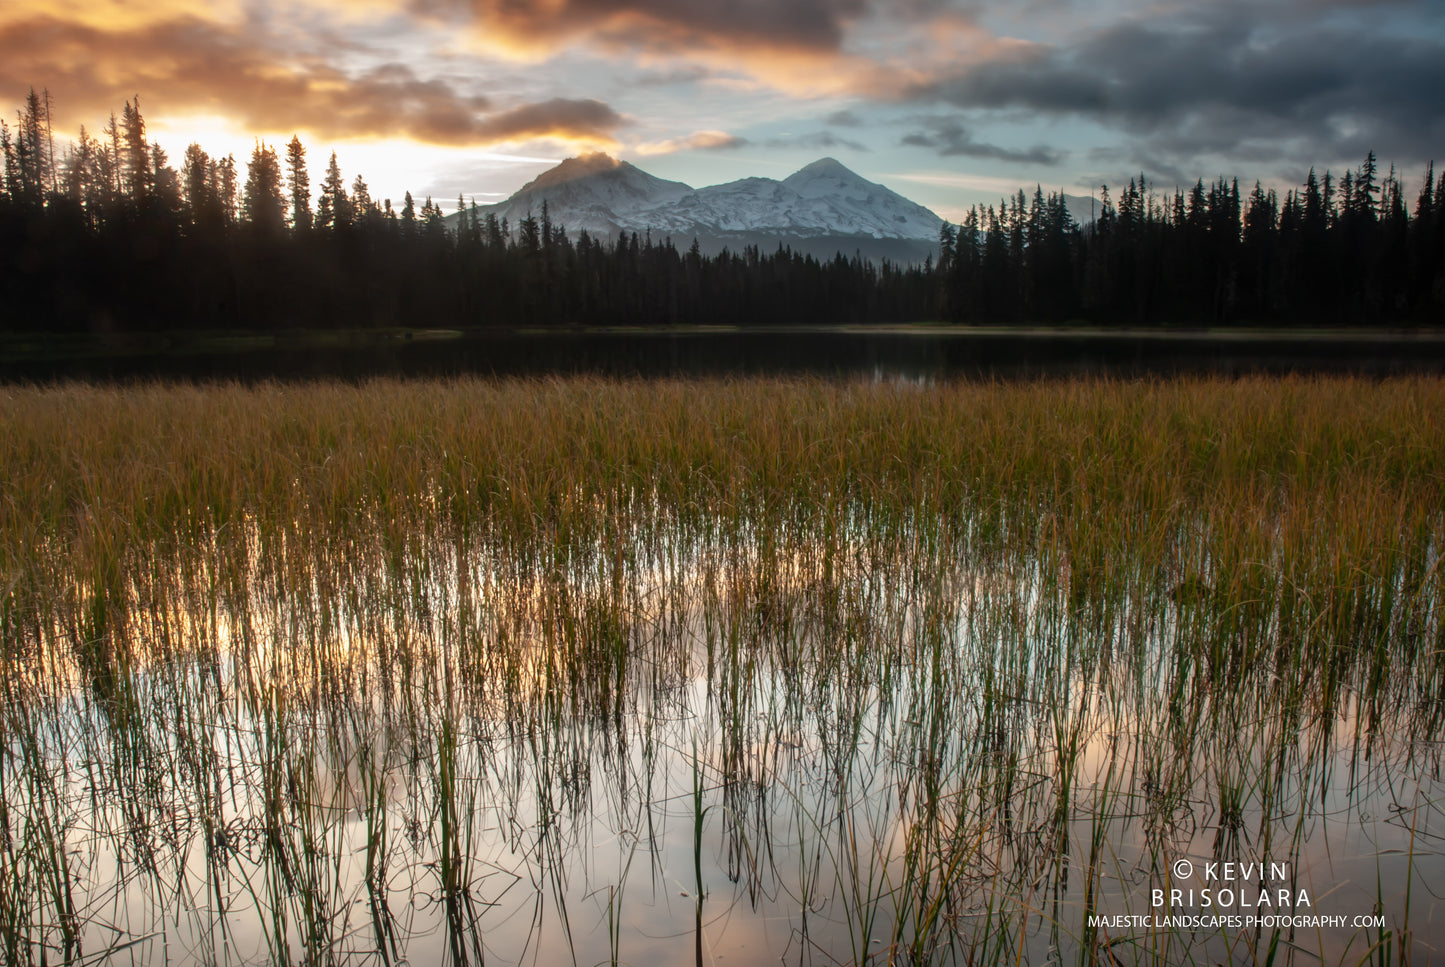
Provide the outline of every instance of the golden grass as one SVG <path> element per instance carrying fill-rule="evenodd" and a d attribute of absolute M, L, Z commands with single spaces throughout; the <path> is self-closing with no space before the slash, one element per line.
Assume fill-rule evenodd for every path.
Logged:
<path fill-rule="evenodd" d="M 0 524 L 5 544 L 39 533 L 68 538 L 117 528 L 143 538 L 246 518 L 299 526 L 326 526 L 366 514 L 401 512 L 412 522 L 439 523 L 485 515 L 522 526 L 528 517 L 639 492 L 676 507 L 698 507 L 711 514 L 740 512 L 761 499 L 817 506 L 861 500 L 893 507 L 1001 501 L 1066 515 L 1122 502 L 1132 510 L 1155 511 L 1185 502 L 1240 518 L 1316 501 L 1361 512 L 1391 498 L 1425 512 L 1439 506 L 1445 470 L 1445 383 L 1435 380 L 1261 379 L 957 384 L 933 387 L 792 380 L 614 382 L 592 379 L 225 385 L 62 386 L 0 389 L 0 465 L 6 468 Z"/>

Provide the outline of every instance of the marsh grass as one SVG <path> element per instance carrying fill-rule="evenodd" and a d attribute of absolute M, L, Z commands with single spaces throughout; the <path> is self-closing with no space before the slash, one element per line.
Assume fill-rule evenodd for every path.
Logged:
<path fill-rule="evenodd" d="M 1445 384 L 1430 380 L 1263 379 L 914 386 L 770 380 L 704 383 L 554 381 L 14 388 L 0 390 L 0 670 L 4 744 L 0 752 L 0 943 L 10 964 L 166 955 L 210 962 L 623 962 L 644 944 L 663 959 L 883 963 L 1417 960 L 1445 940 L 1414 907 L 1442 883 L 1440 755 L 1445 686 L 1445 425 Z M 1387 926 L 1368 933 L 1098 928 L 1090 914 L 1145 913 L 1176 859 L 1276 859 L 1328 900 L 1309 913 L 1385 913 Z"/>

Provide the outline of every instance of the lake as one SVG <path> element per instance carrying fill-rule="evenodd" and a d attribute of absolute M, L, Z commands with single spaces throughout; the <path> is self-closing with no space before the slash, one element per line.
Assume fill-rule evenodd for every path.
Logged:
<path fill-rule="evenodd" d="M 841 377 L 925 379 L 1110 375 L 1121 377 L 1269 373 L 1350 373 L 1372 375 L 1445 372 L 1445 335 L 1438 331 L 1138 330 L 880 326 L 770 329 L 574 330 L 358 331 L 239 334 L 78 335 L 37 341 L 16 337 L 0 347 L 0 380 L 183 378 L 187 379 L 342 378 L 481 375 L 504 376 L 591 374 L 624 377 L 705 377 L 784 374 Z"/>

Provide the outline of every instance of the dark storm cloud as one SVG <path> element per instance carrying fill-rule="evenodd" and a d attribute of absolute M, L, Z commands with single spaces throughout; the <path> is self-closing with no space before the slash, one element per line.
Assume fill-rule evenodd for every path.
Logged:
<path fill-rule="evenodd" d="M 905 135 L 901 140 L 902 145 L 933 149 L 944 157 L 955 156 L 1047 165 L 1055 165 L 1063 159 L 1063 153 L 1043 145 L 1036 145 L 1027 149 L 1011 149 L 975 140 L 971 132 L 957 120 L 949 118 L 921 119 L 926 129 Z"/>
<path fill-rule="evenodd" d="M 342 72 L 320 56 L 298 52 L 253 25 L 224 25 L 193 18 L 169 20 L 122 30 L 102 30 L 75 23 L 43 17 L 0 25 L 0 88 L 17 104 L 29 85 L 46 86 L 54 96 L 59 120 L 99 118 L 139 91 L 148 106 L 172 114 L 192 111 L 224 114 L 255 130 L 305 130 L 326 137 L 406 137 L 438 145 L 476 145 L 541 136 L 607 139 L 625 120 L 602 101 L 558 98 L 497 111 L 488 97 L 459 88 L 458 83 L 419 77 L 406 65 L 388 64 L 360 72 Z"/>
<path fill-rule="evenodd" d="M 1225 173 L 1204 173 L 1192 168 L 1187 170 L 1168 158 L 1159 155 L 1141 146 L 1136 145 L 1125 148 L 1097 149 L 1089 153 L 1089 160 L 1101 166 L 1077 181 L 1077 186 L 1097 189 L 1103 185 L 1118 187 L 1141 178 L 1151 187 L 1166 190 L 1192 185 L 1197 180 L 1207 180 Z"/>
<path fill-rule="evenodd" d="M 988 62 L 959 74 L 914 87 L 910 96 L 975 109 L 1021 109 L 1044 116 L 1072 115 L 1096 120 L 1145 139 L 1154 150 L 1181 155 L 1201 151 L 1289 154 L 1302 146 L 1315 150 L 1374 150 L 1395 157 L 1423 158 L 1439 151 L 1445 132 L 1445 40 L 1437 29 L 1404 36 L 1310 14 L 1300 6 L 1219 4 L 1200 12 L 1121 24 L 1093 34 L 1076 45 L 1046 49 L 1014 62 Z"/>

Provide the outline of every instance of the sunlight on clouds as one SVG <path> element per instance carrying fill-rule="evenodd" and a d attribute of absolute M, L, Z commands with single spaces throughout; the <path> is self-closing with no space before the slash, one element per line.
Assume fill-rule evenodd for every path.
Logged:
<path fill-rule="evenodd" d="M 380 20 L 401 15 L 409 15 L 406 4 L 397 0 L 292 0 L 297 6 L 306 6 L 325 13 L 328 18 L 340 20 L 347 23 L 356 23 Z"/>
<path fill-rule="evenodd" d="M 795 17 L 779 17 L 785 29 L 765 30 L 767 18 L 755 10 L 752 20 L 724 18 L 683 7 L 665 10 L 621 4 L 602 10 L 570 0 L 556 0 L 542 8 L 483 2 L 477 7 L 466 34 L 471 51 L 520 63 L 540 63 L 569 52 L 606 61 L 662 70 L 703 69 L 716 75 L 702 81 L 718 89 L 749 93 L 773 91 L 806 98 L 852 95 L 892 98 L 960 64 L 1009 50 L 1010 41 L 1000 41 L 965 17 L 935 16 L 889 32 L 888 40 L 874 44 L 875 32 L 859 28 L 848 3 L 838 3 L 829 23 L 804 28 Z M 909 41 L 904 49 L 895 44 L 900 38 Z"/>
<path fill-rule="evenodd" d="M 535 65 L 544 63 L 560 53 L 563 46 L 551 41 L 530 41 L 505 35 L 498 35 L 473 31 L 468 34 L 465 40 L 458 39 L 457 43 L 463 52 L 487 58 L 493 58 L 519 65 Z"/>
<path fill-rule="evenodd" d="M 685 137 L 638 144 L 631 149 L 638 155 L 647 156 L 663 155 L 685 150 L 710 150 L 730 148 L 739 146 L 746 142 L 736 136 L 720 130 L 700 130 Z"/>
<path fill-rule="evenodd" d="M 52 19 L 99 29 L 130 29 L 178 19 L 194 19 L 218 22 L 237 22 L 244 18 L 247 5 L 241 0 L 221 0 L 200 4 L 187 0 L 147 0 L 143 4 L 130 0 L 5 0 L 0 6 L 0 23 L 39 19 Z"/>
<path fill-rule="evenodd" d="M 217 114 L 195 114 L 189 115 L 178 114 L 146 117 L 148 134 L 158 139 L 196 141 L 206 146 L 223 142 L 250 143 L 253 137 L 252 133 L 240 126 L 234 118 Z"/>
<path fill-rule="evenodd" d="M 416 142 L 400 138 L 330 139 L 307 130 L 251 131 L 226 116 L 198 114 L 148 120 L 148 136 L 165 150 L 172 166 L 179 166 L 189 143 L 199 143 L 214 159 L 234 155 L 243 178 L 258 139 L 282 153 L 294 133 L 304 145 L 314 196 L 334 150 L 348 191 L 357 175 L 362 175 L 377 202 L 389 198 L 398 209 L 406 191 L 411 190 L 420 205 L 426 187 L 458 169 L 476 172 L 479 181 L 489 172 L 503 172 L 557 164 L 565 157 L 591 147 L 590 142 L 559 139 L 553 145 L 561 149 L 554 153 L 536 153 L 535 149 L 548 147 L 533 140 L 518 143 L 519 147 L 533 151 L 482 150 L 440 146 L 420 151 Z M 451 209 L 456 197 L 434 199 Z M 500 193 L 476 192 L 479 196 Z"/>
<path fill-rule="evenodd" d="M 424 144 L 502 148 L 526 141 L 549 139 L 574 148 L 616 148 L 615 131 L 630 122 L 609 105 L 593 98 L 552 97 L 496 103 L 466 76 L 430 77 L 394 61 L 352 70 L 324 55 L 330 51 L 296 52 L 274 29 L 180 20 L 106 31 L 80 24 L 32 20 L 0 25 L 0 87 L 20 93 L 32 82 L 54 94 L 56 126 L 65 129 L 98 122 L 139 93 L 148 122 L 163 118 L 182 129 L 190 116 L 223 115 L 250 134 L 265 137 L 301 129 L 337 141 L 395 139 Z"/>
<path fill-rule="evenodd" d="M 565 157 L 579 156 L 596 152 L 615 153 L 621 149 L 622 143 L 616 139 L 598 136 L 578 136 L 561 129 L 553 131 L 545 131 L 529 132 L 525 140 L 527 142 L 541 141 L 558 147 Z M 505 149 L 511 146 L 519 146 L 525 142 L 515 140 L 498 143 L 497 147 Z"/>
<path fill-rule="evenodd" d="M 953 13 L 941 13 L 890 42 L 878 55 L 880 59 L 896 65 L 908 64 L 918 71 L 928 73 L 955 72 L 961 68 L 995 60 L 1017 60 L 1036 55 L 1045 48 L 1036 42 L 994 33 L 967 17 Z"/>

